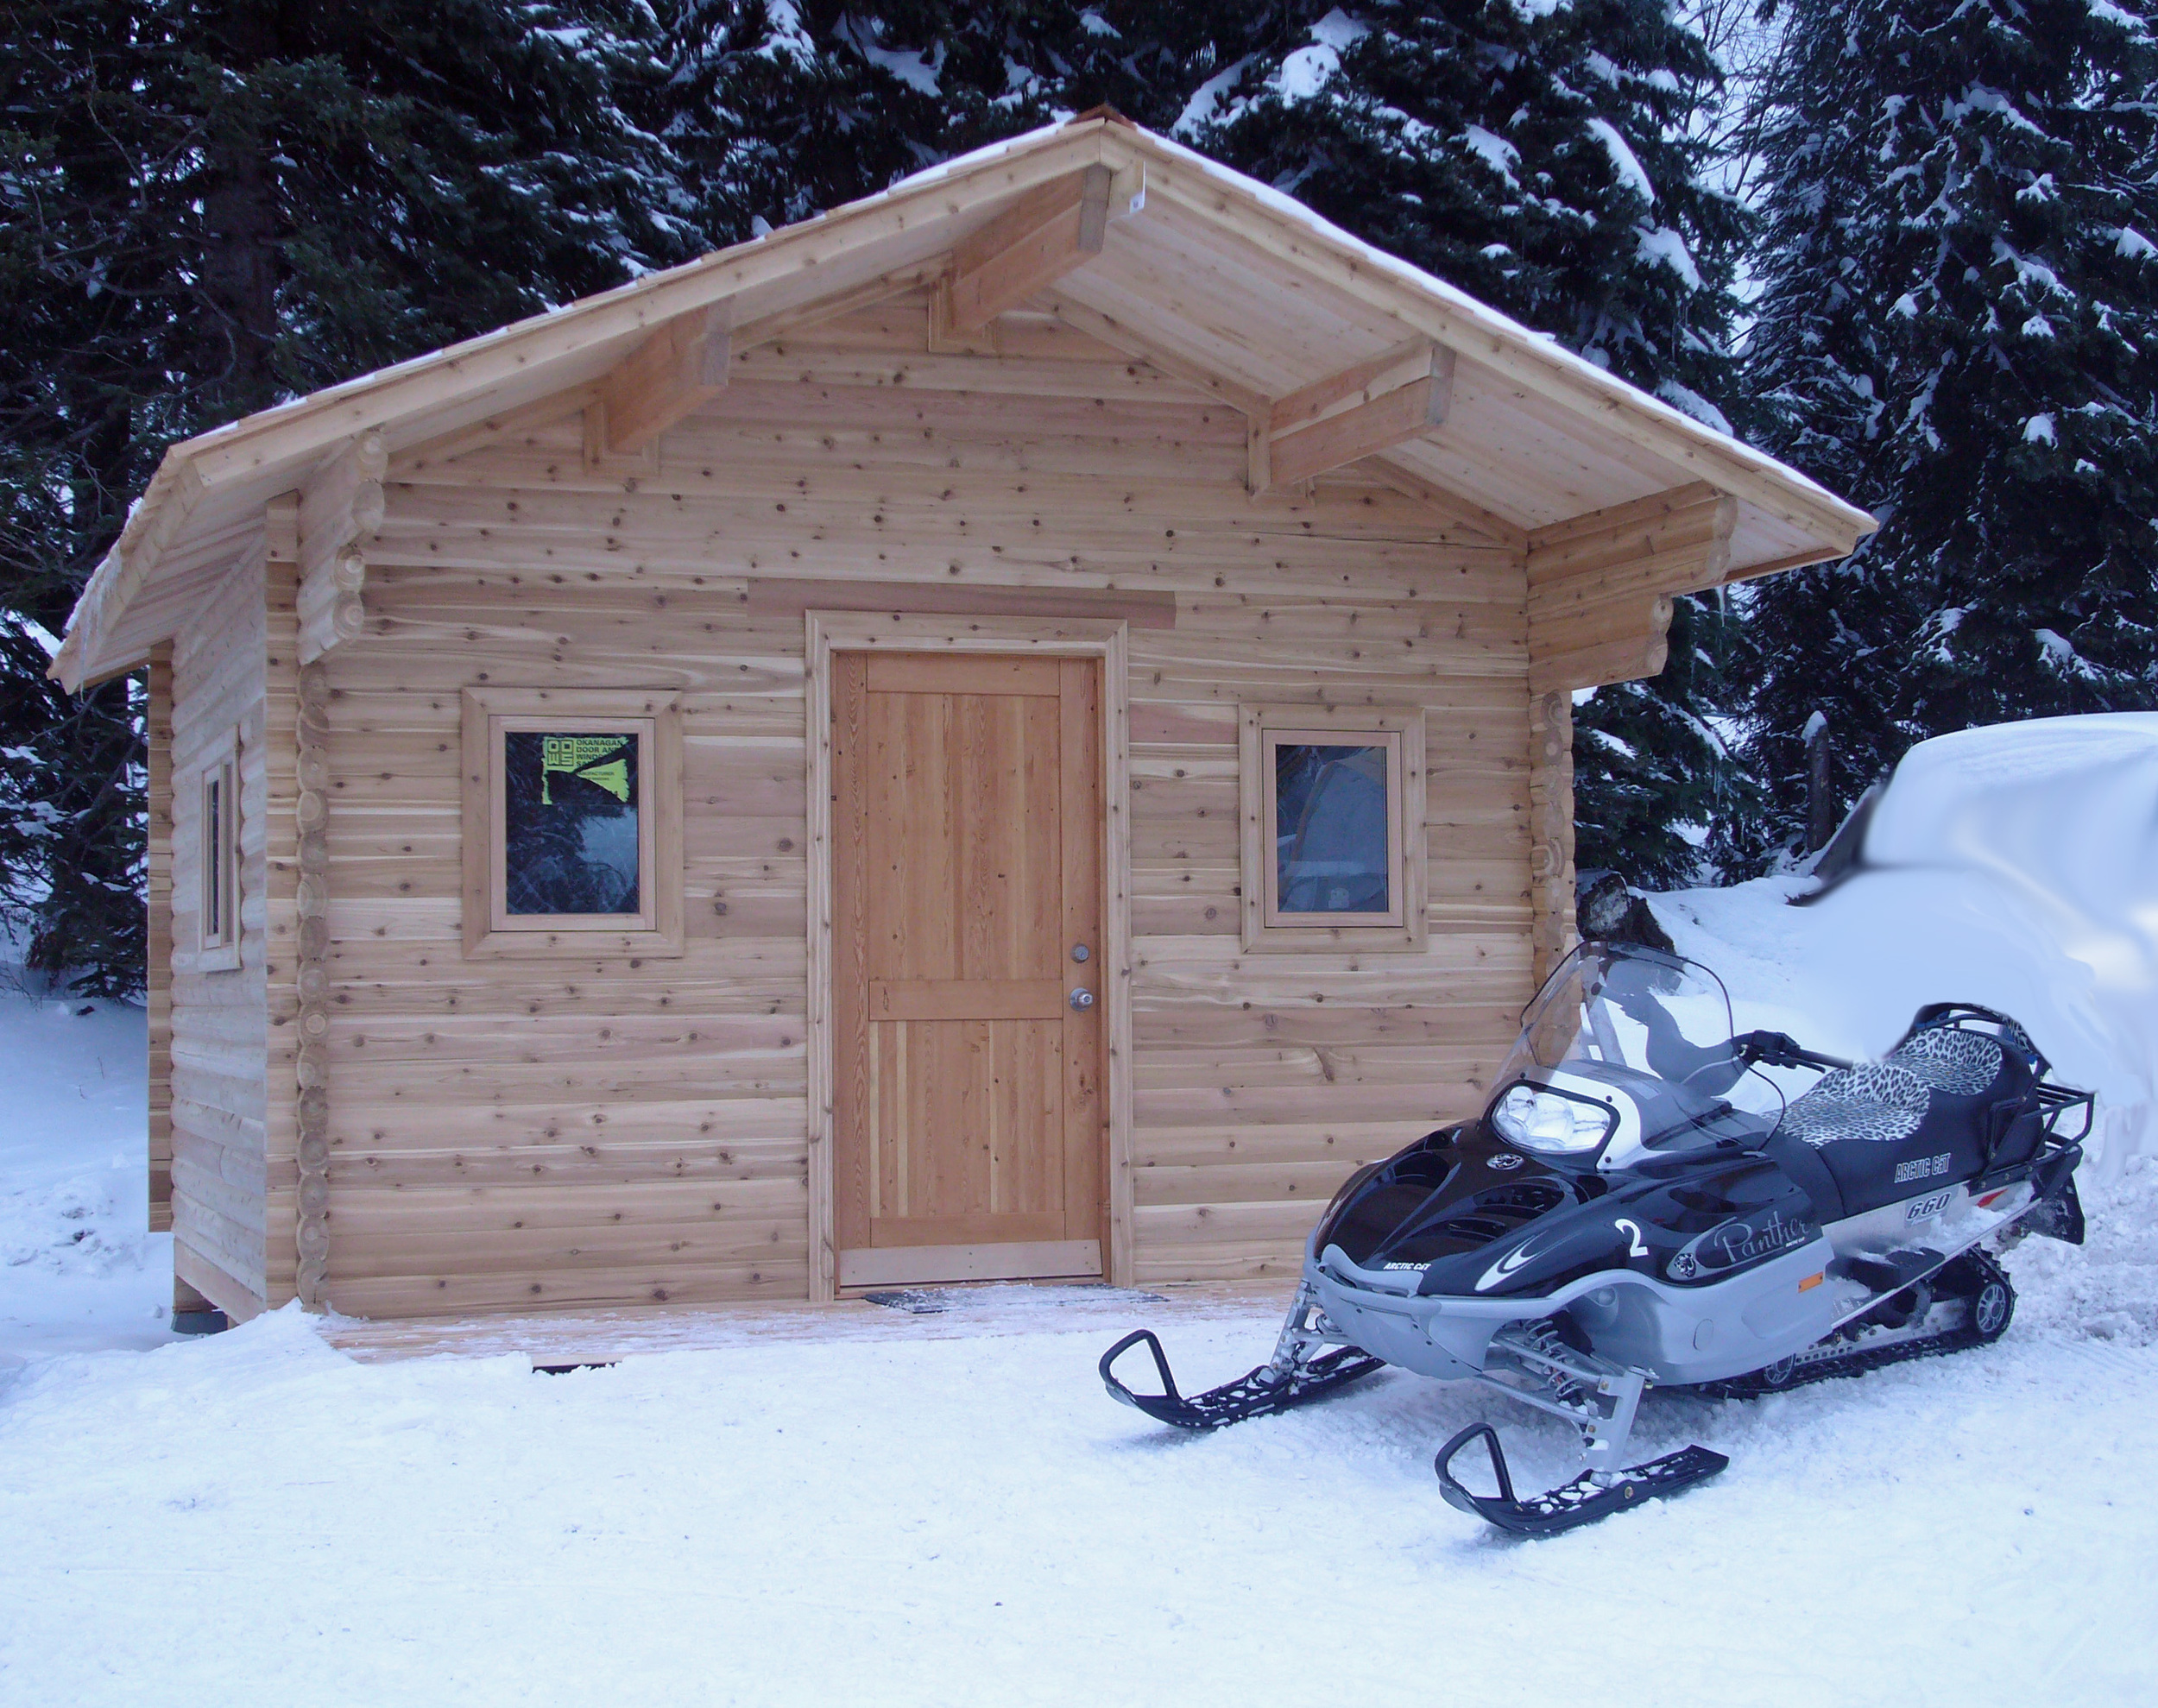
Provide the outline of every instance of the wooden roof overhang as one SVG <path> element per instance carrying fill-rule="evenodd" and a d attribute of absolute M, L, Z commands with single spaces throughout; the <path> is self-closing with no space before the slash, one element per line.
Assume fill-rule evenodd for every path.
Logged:
<path fill-rule="evenodd" d="M 331 557 L 361 528 L 386 457 L 583 387 L 598 401 L 603 451 L 644 444 L 724 387 L 730 356 L 811 324 L 907 291 L 932 293 L 931 338 L 962 337 L 1009 307 L 1043 311 L 1243 412 L 1249 424 L 1249 482 L 1256 494 L 1354 463 L 1526 558 L 1532 683 L 1541 690 L 1617 680 L 1659 670 L 1671 595 L 1846 554 L 1874 520 L 1779 463 L 1625 384 L 1451 287 L 1355 240 L 1281 194 L 1106 112 L 1032 133 L 906 179 L 882 194 L 490 334 L 322 391 L 173 446 L 79 602 L 51 672 L 71 690 L 137 665 L 256 534 L 270 500 L 297 491 L 306 576 L 330 585 Z"/>

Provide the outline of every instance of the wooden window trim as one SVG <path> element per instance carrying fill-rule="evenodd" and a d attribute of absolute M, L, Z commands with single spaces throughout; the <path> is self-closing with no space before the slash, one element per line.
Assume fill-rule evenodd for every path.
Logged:
<path fill-rule="evenodd" d="M 194 791 L 196 873 L 194 971 L 200 973 L 237 971 L 241 966 L 243 934 L 241 850 L 243 815 L 237 728 L 225 732 L 196 768 Z M 211 797 L 214 791 L 218 801 L 213 828 Z"/>
<path fill-rule="evenodd" d="M 1425 826 L 1425 714 L 1421 708 L 1265 703 L 1240 707 L 1240 894 L 1243 948 L 1247 951 L 1423 950 L 1428 943 L 1428 844 Z M 1378 923 L 1366 923 L 1352 914 L 1282 914 L 1277 898 L 1278 874 L 1272 835 L 1275 810 L 1273 748 L 1283 741 L 1384 747 L 1389 754 L 1389 879 L 1396 909 Z"/>
<path fill-rule="evenodd" d="M 556 959 L 675 957 L 685 953 L 682 760 L 678 694 L 661 690 L 485 688 L 464 690 L 462 801 L 463 936 L 467 958 Z M 622 915 L 510 917 L 503 908 L 505 840 L 502 757 L 505 734 L 533 731 L 635 734 L 639 738 L 640 895 L 643 908 L 634 926 L 625 930 Z"/>

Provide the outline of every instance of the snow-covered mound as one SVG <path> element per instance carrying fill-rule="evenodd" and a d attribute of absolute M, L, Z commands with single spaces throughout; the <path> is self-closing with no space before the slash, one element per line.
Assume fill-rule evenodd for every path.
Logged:
<path fill-rule="evenodd" d="M 1905 756 L 1876 806 L 1865 835 L 1863 868 L 1809 909 L 1808 958 L 1864 1042 L 1875 1051 L 1892 1043 L 1921 1002 L 1960 999 L 1998 1008 L 2021 1021 L 2066 1081 L 2098 1092 L 2102 1122 L 2090 1150 L 2097 1173 L 2115 1178 L 2130 1156 L 2158 1154 L 2158 715 L 2121 714 L 2039 720 L 1966 731 L 1920 744 Z"/>

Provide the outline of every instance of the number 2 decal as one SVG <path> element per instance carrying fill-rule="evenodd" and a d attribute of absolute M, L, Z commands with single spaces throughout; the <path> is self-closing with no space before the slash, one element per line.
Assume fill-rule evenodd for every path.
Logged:
<path fill-rule="evenodd" d="M 1645 1257 L 1650 1255 L 1643 1239 L 1643 1232 L 1637 1224 L 1629 1219 L 1616 1219 L 1614 1227 L 1625 1232 L 1631 1238 L 1627 1253 L 1629 1257 Z"/>

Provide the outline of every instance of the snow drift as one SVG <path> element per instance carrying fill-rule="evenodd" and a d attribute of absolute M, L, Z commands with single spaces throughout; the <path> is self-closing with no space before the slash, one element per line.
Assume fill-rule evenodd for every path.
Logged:
<path fill-rule="evenodd" d="M 1957 999 L 1993 1005 L 2020 1020 L 2067 1081 L 2098 1091 L 2100 1112 L 2091 1153 L 2097 1173 L 2117 1178 L 2128 1156 L 2158 1152 L 2158 714 L 2113 714 L 2037 720 L 1966 731 L 1918 744 L 1900 763 L 1868 823 L 1860 869 L 1820 899 L 1808 953 L 1820 966 L 1864 973 L 1841 981 L 1851 1026 L 1875 1054 L 1888 1048 L 1922 1003 Z"/>

